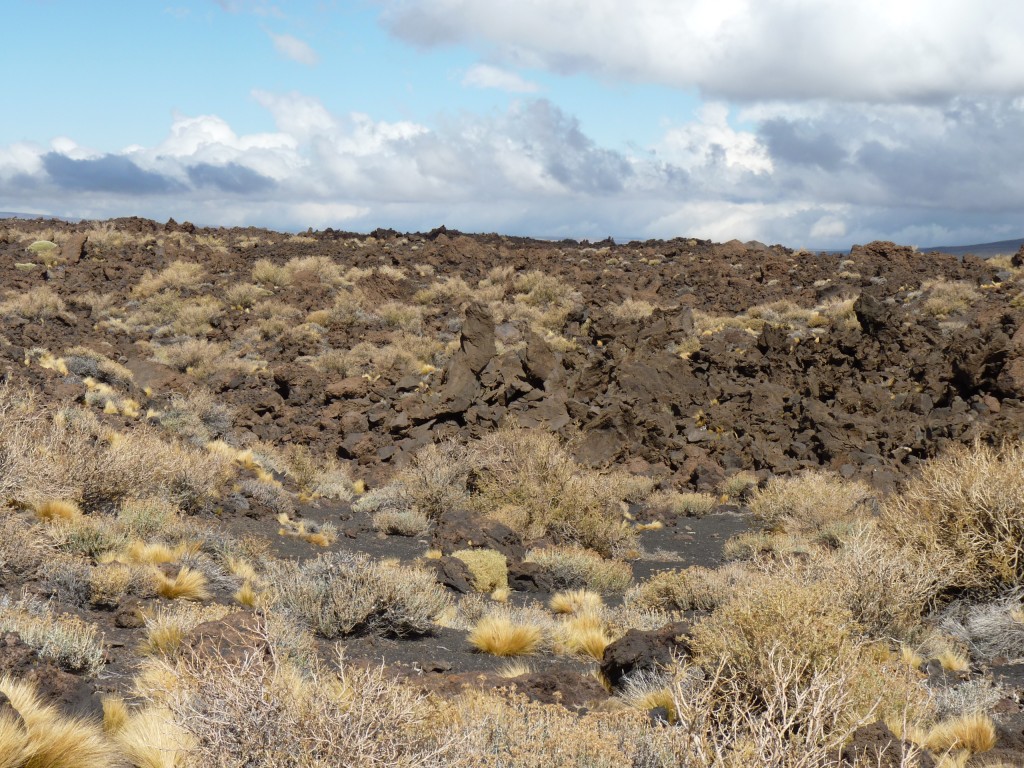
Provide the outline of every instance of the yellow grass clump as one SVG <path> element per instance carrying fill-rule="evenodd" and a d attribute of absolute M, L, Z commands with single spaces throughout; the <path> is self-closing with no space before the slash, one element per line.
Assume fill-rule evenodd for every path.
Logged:
<path fill-rule="evenodd" d="M 170 599 L 179 599 L 195 601 L 202 601 L 210 598 L 210 594 L 207 588 L 207 578 L 202 572 L 186 567 L 182 567 L 174 578 L 172 579 L 161 573 L 157 585 L 157 591 L 160 596 Z"/>
<path fill-rule="evenodd" d="M 20 716 L 24 726 L 5 712 L 0 717 L 0 764 L 12 768 L 109 768 L 120 763 L 115 749 L 105 737 L 99 724 L 83 719 L 63 716 L 53 706 L 44 705 L 31 684 L 5 676 L 0 679 L 0 690 L 9 700 L 12 707 Z"/>
<path fill-rule="evenodd" d="M 924 745 L 931 751 L 939 753 L 960 750 L 965 750 L 973 754 L 989 751 L 995 747 L 997 739 L 995 724 L 989 716 L 981 713 L 973 713 L 940 722 L 931 729 L 926 736 Z"/>
<path fill-rule="evenodd" d="M 497 656 L 519 656 L 534 653 L 542 643 L 542 630 L 538 627 L 518 622 L 509 615 L 491 614 L 482 618 L 471 631 L 468 639 L 471 645 L 479 651 Z"/>

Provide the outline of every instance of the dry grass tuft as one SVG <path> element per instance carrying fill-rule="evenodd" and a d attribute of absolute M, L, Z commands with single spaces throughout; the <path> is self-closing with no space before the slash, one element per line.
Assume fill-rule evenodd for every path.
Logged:
<path fill-rule="evenodd" d="M 583 589 L 554 593 L 549 602 L 549 609 L 556 614 L 600 614 L 603 607 L 603 599 L 599 593 Z"/>
<path fill-rule="evenodd" d="M 186 567 L 182 567 L 173 579 L 161 573 L 157 583 L 157 592 L 160 596 L 170 599 L 178 599 L 194 601 L 201 601 L 209 599 L 211 595 L 207 587 L 207 577 L 200 571 Z"/>
<path fill-rule="evenodd" d="M 6 737 L 8 752 L 0 754 L 0 762 L 5 760 L 14 768 L 108 768 L 119 764 L 119 758 L 113 746 L 105 737 L 99 725 L 84 719 L 67 717 L 59 713 L 54 707 L 43 704 L 32 685 L 4 675 L 0 680 L 0 693 L 4 694 L 21 719 L 19 723 L 6 714 L 0 718 L 0 738 Z M 24 729 L 20 737 L 13 731 L 23 723 Z"/>
<path fill-rule="evenodd" d="M 114 739 L 124 755 L 136 768 L 183 768 L 189 751 L 195 745 L 194 741 L 186 731 L 175 722 L 171 712 L 165 708 L 150 707 L 131 714 L 123 725 L 114 734 Z"/>
<path fill-rule="evenodd" d="M 38 504 L 35 509 L 36 515 L 41 519 L 47 521 L 55 520 L 74 521 L 81 517 L 82 513 L 77 504 L 71 501 L 51 499 Z"/>
<path fill-rule="evenodd" d="M 470 632 L 468 639 L 471 645 L 480 652 L 498 656 L 517 656 L 531 654 L 538 650 L 543 638 L 542 628 L 518 621 L 513 614 L 495 613 L 483 617 Z"/>
<path fill-rule="evenodd" d="M 942 753 L 957 750 L 966 750 L 972 754 L 982 753 L 994 748 L 997 741 L 995 724 L 989 716 L 979 713 L 974 713 L 941 722 L 932 728 L 926 736 L 924 744 L 931 752 Z"/>

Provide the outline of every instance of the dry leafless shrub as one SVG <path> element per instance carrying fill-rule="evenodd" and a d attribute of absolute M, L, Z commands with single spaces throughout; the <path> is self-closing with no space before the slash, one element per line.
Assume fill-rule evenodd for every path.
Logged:
<path fill-rule="evenodd" d="M 229 307 L 237 309 L 248 310 L 253 308 L 259 300 L 271 294 L 269 291 L 253 284 L 247 283 L 241 283 L 231 286 L 225 293 L 225 300 Z"/>
<path fill-rule="evenodd" d="M 166 344 L 152 347 L 153 359 L 158 362 L 181 372 L 188 373 L 199 380 L 204 380 L 219 372 L 225 371 L 230 372 L 252 373 L 263 365 L 261 361 L 245 359 L 225 344 L 204 339 L 191 339 L 175 344 Z"/>
<path fill-rule="evenodd" d="M 154 678 L 165 683 L 149 695 L 170 711 L 176 724 L 190 735 L 193 745 L 186 753 L 188 768 L 213 765 L 231 768 L 258 765 L 268 768 L 309 768 L 346 765 L 355 768 L 373 768 L 386 765 L 401 768 L 439 768 L 453 763 L 456 738 L 431 724 L 434 710 L 425 698 L 386 675 L 382 669 L 359 670 L 340 662 L 335 672 L 318 663 L 303 672 L 258 653 L 234 664 L 218 658 L 185 657 L 166 664 L 166 673 Z"/>
<path fill-rule="evenodd" d="M 15 435 L 7 447 L 7 458 L 19 481 L 18 494 L 29 502 L 58 498 L 77 501 L 85 511 L 100 509 L 113 510 L 125 499 L 160 495 L 186 509 L 199 509 L 218 494 L 234 471 L 227 461 L 186 446 L 163 440 L 152 429 L 140 427 L 123 434 L 113 432 L 100 425 L 93 414 L 77 409 L 64 409 L 51 417 L 36 419 L 30 426 L 22 424 L 23 434 Z"/>
<path fill-rule="evenodd" d="M 0 302 L 0 314 L 17 316 L 35 322 L 43 322 L 57 318 L 70 318 L 64 302 L 49 286 L 41 286 L 24 291 L 9 291 L 5 293 L 6 298 Z"/>
<path fill-rule="evenodd" d="M 652 315 L 656 307 L 649 302 L 632 298 L 628 298 L 612 307 L 611 312 L 613 316 L 621 320 L 634 321 L 646 319 Z"/>
<path fill-rule="evenodd" d="M 802 583 L 785 575 L 767 576 L 744 585 L 726 602 L 694 627 L 692 642 L 694 659 L 701 667 L 731 681 L 730 701 L 737 711 L 758 710 L 772 703 L 764 694 L 778 684 L 779 668 L 794 671 L 790 685 L 811 688 L 822 685 L 835 675 L 845 693 L 842 710 L 835 713 L 837 728 L 853 727 L 865 717 L 923 718 L 928 712 L 926 691 L 913 672 L 898 662 L 886 661 L 887 650 L 866 643 L 858 637 L 860 629 L 849 610 L 836 602 L 830 585 L 819 583 Z"/>
<path fill-rule="evenodd" d="M 204 444 L 225 434 L 231 428 L 234 417 L 234 410 L 208 390 L 201 388 L 194 388 L 185 393 L 173 393 L 167 405 L 158 412 L 156 418 L 160 425 L 185 438 L 194 443 Z"/>
<path fill-rule="evenodd" d="M 654 768 L 697 764 L 685 762 L 669 729 L 651 728 L 647 713 L 631 710 L 612 712 L 593 712 L 580 716 L 563 707 L 540 704 L 519 696 L 501 696 L 489 693 L 473 692 L 460 697 L 452 706 L 451 726 L 466 744 L 459 748 L 465 762 L 455 764 L 491 768 L 548 768 L 555 765 L 567 768 L 619 768 L 623 766 Z"/>
<path fill-rule="evenodd" d="M 707 493 L 681 493 L 677 491 L 668 490 L 653 492 L 647 500 L 646 506 L 653 509 L 665 509 L 676 515 L 691 517 L 702 517 L 709 513 L 719 502 L 715 496 Z"/>
<path fill-rule="evenodd" d="M 147 274 L 132 290 L 133 295 L 140 298 L 146 298 L 169 289 L 173 291 L 192 290 L 198 287 L 205 277 L 205 271 L 200 264 L 180 261 L 175 261 L 163 270 L 155 275 Z"/>
<path fill-rule="evenodd" d="M 304 446 L 296 444 L 288 445 L 284 452 L 285 470 L 305 493 L 313 497 L 322 497 L 349 501 L 353 498 L 352 481 L 348 467 L 328 456 L 317 456 Z"/>
<path fill-rule="evenodd" d="M 577 464 L 554 435 L 538 430 L 507 428 L 492 433 L 470 445 L 475 471 L 475 491 L 470 504 L 484 513 L 499 519 L 532 540 L 548 535 L 558 544 L 583 546 L 605 555 L 621 554 L 635 547 L 637 534 L 623 524 L 622 505 L 627 496 L 637 497 L 639 488 L 622 480 L 625 473 L 613 473 L 607 476 Z"/>
<path fill-rule="evenodd" d="M 674 734 L 676 747 L 682 759 L 678 764 L 723 768 L 735 766 L 777 766 L 781 768 L 823 768 L 837 764 L 836 757 L 858 726 L 875 721 L 880 708 L 857 699 L 858 676 L 864 672 L 848 655 L 816 663 L 793 656 L 778 646 L 766 647 L 762 665 L 762 686 L 756 699 L 751 700 L 749 684 L 741 672 L 723 663 L 707 672 L 684 667 L 676 676 L 672 691 L 677 723 Z M 918 765 L 919 749 L 906 752 L 901 767 L 912 768 Z M 855 763 L 867 768 L 874 763 Z"/>
<path fill-rule="evenodd" d="M 977 444 L 972 447 L 955 446 L 939 457 L 923 463 L 901 493 L 887 499 L 882 518 L 883 529 L 891 536 L 948 565 L 952 587 L 993 589 L 1019 584 L 1024 572 L 1024 448 L 1016 444 L 997 449 Z"/>
<path fill-rule="evenodd" d="M 1014 659 L 1024 656 L 1024 603 L 1021 590 L 1017 588 L 997 598 L 978 603 L 970 600 L 959 600 L 944 608 L 937 617 L 937 625 L 944 633 L 965 644 L 973 656 L 984 661 L 990 661 L 998 656 Z"/>
<path fill-rule="evenodd" d="M 944 279 L 926 280 L 921 287 L 925 297 L 922 306 L 923 312 L 938 317 L 945 317 L 964 312 L 981 300 L 981 295 L 974 285 L 963 281 L 948 281 Z"/>
<path fill-rule="evenodd" d="M 425 515 L 417 509 L 410 508 L 406 509 L 378 507 L 372 516 L 372 524 L 375 530 L 388 534 L 414 537 L 423 535 L 429 529 L 430 521 Z M 375 499 L 373 503 L 378 503 Z"/>
<path fill-rule="evenodd" d="M 874 498 L 872 491 L 864 483 L 842 480 L 836 475 L 825 472 L 807 472 L 796 476 L 771 478 L 764 487 L 755 492 L 750 502 L 750 509 L 772 529 L 827 541 L 843 534 L 851 522 L 864 515 L 866 505 Z"/>
<path fill-rule="evenodd" d="M 923 615 L 937 597 L 949 584 L 949 574 L 954 564 L 940 555 L 929 556 L 908 545 L 895 543 L 872 525 L 859 524 L 838 549 L 814 552 L 808 561 L 805 577 L 832 588 L 835 602 L 846 607 L 865 631 L 873 637 L 911 639 L 920 628 Z"/>
<path fill-rule="evenodd" d="M 415 568 L 373 561 L 364 556 L 346 553 L 331 553 L 300 563 L 274 563 L 267 574 L 276 608 L 293 616 L 324 637 L 331 638 L 366 633 L 376 633 L 399 637 L 429 634 L 434 625 L 434 618 L 450 605 L 450 598 L 431 573 Z"/>
<path fill-rule="evenodd" d="M 0 578 L 4 581 L 13 580 L 20 581 L 34 574 L 50 555 L 38 531 L 27 517 L 15 513 L 0 505 Z"/>
<path fill-rule="evenodd" d="M 354 505 L 355 510 L 372 513 L 411 513 L 418 518 L 435 519 L 447 510 L 466 506 L 469 499 L 467 484 L 473 465 L 472 457 L 465 446 L 455 441 L 447 441 L 443 443 L 429 445 L 417 452 L 408 466 L 402 468 L 388 485 L 370 491 L 359 498 Z"/>
<path fill-rule="evenodd" d="M 660 571 L 642 583 L 630 588 L 623 597 L 626 605 L 637 609 L 667 611 L 712 610 L 727 599 L 737 585 L 755 575 L 739 565 L 726 565 L 714 570 L 700 566 L 691 566 L 681 570 Z"/>

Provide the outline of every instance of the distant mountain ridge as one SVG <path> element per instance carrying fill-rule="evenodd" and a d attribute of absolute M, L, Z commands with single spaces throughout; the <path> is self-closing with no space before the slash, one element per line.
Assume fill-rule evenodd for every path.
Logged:
<path fill-rule="evenodd" d="M 986 258 L 1002 254 L 1015 254 L 1024 244 L 1024 238 L 1020 239 L 1007 240 L 981 244 L 957 246 L 936 246 L 918 249 L 923 252 L 930 252 L 935 251 L 961 257 L 970 254 L 981 257 Z"/>

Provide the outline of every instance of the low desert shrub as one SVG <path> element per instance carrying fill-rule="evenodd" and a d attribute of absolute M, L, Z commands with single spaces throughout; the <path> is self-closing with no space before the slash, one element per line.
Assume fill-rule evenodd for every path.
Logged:
<path fill-rule="evenodd" d="M 372 517 L 372 524 L 375 530 L 388 534 L 414 537 L 423 535 L 428 529 L 431 521 L 418 509 L 390 509 L 384 508 L 374 513 Z"/>
<path fill-rule="evenodd" d="M 997 657 L 1018 658 L 1024 655 L 1024 607 L 1020 590 L 1014 590 L 1009 593 L 993 600 L 978 602 L 971 600 L 959 600 L 944 608 L 937 617 L 939 629 L 967 646 L 973 655 L 982 660 L 989 661 Z"/>
<path fill-rule="evenodd" d="M 550 547 L 530 550 L 525 557 L 526 561 L 536 563 L 553 579 L 557 589 L 588 589 L 607 594 L 620 594 L 628 588 L 632 580 L 632 569 L 628 563 L 622 561 L 605 559 L 599 554 L 590 550 L 574 547 Z"/>
<path fill-rule="evenodd" d="M 764 487 L 753 494 L 750 503 L 750 510 L 772 530 L 827 540 L 843 534 L 850 523 L 863 515 L 865 506 L 874 496 L 865 484 L 855 481 L 844 481 L 837 476 L 824 472 L 807 472 L 797 476 L 771 478 Z"/>
<path fill-rule="evenodd" d="M 880 638 L 892 637 L 910 640 L 920 630 L 922 618 L 938 596 L 949 584 L 949 574 L 955 565 L 939 554 L 930 557 L 911 546 L 896 543 L 871 524 L 859 524 L 853 527 L 839 549 L 812 552 L 802 576 L 826 586 L 833 591 L 833 600 L 850 611 L 855 619 L 870 636 Z"/>
<path fill-rule="evenodd" d="M 922 306 L 923 311 L 928 314 L 940 318 L 964 312 L 981 300 L 981 295 L 973 284 L 962 281 L 949 281 L 942 279 L 924 281 L 921 287 L 925 296 Z"/>
<path fill-rule="evenodd" d="M 701 566 L 692 566 L 679 570 L 670 570 L 657 572 L 647 580 L 629 589 L 624 596 L 625 605 L 644 610 L 673 611 L 712 610 L 727 599 L 737 586 L 754 575 L 740 566 L 731 565 L 712 570 Z"/>
<path fill-rule="evenodd" d="M 954 445 L 939 457 L 921 464 L 918 472 L 910 478 L 902 492 L 887 499 L 882 516 L 882 526 L 887 535 L 947 564 L 951 587 L 995 589 L 1019 584 L 1024 576 L 1024 448 L 1016 444 L 995 448 L 978 444 L 971 447 Z"/>
<path fill-rule="evenodd" d="M 140 298 L 146 298 L 167 290 L 179 291 L 184 290 L 192 290 L 198 287 L 206 275 L 203 267 L 196 263 L 183 262 L 179 260 L 174 262 L 157 274 L 147 274 L 132 290 L 133 295 Z"/>
<path fill-rule="evenodd" d="M 348 467 L 328 456 L 318 456 L 303 445 L 292 444 L 284 451 L 285 471 L 305 493 L 312 497 L 321 497 L 348 501 L 353 498 L 352 480 Z"/>
<path fill-rule="evenodd" d="M 497 518 L 533 540 L 548 535 L 559 545 L 574 545 L 589 548 L 608 556 L 623 553 L 635 547 L 636 533 L 623 524 L 622 505 L 628 495 L 631 500 L 638 500 L 652 488 L 649 479 L 644 477 L 639 484 L 629 483 L 627 473 L 612 473 L 608 476 L 578 465 L 553 434 L 538 430 L 507 428 L 489 434 L 469 447 L 473 456 L 475 489 L 469 504 L 484 513 Z"/>
<path fill-rule="evenodd" d="M 16 601 L 4 595 L 0 600 L 0 632 L 17 632 L 25 643 L 38 651 L 41 656 L 52 659 L 63 668 L 73 672 L 96 674 L 103 664 L 104 658 L 103 644 L 96 627 L 75 616 L 57 614 L 47 604 L 26 595 Z"/>
<path fill-rule="evenodd" d="M 718 499 L 713 495 L 705 493 L 682 493 L 675 491 L 660 491 L 651 494 L 647 501 L 647 506 L 653 509 L 665 509 L 675 515 L 690 517 L 702 517 L 709 513 L 718 503 Z"/>
<path fill-rule="evenodd" d="M 68 317 L 65 303 L 49 286 L 41 286 L 24 291 L 10 291 L 6 293 L 6 298 L 0 302 L 0 314 L 17 316 L 29 321 L 42 322 L 60 317 Z"/>
<path fill-rule="evenodd" d="M 773 704 L 771 696 L 782 676 L 794 691 L 841 686 L 845 689 L 836 711 L 829 713 L 830 727 L 841 731 L 869 718 L 890 717 L 920 719 L 928 713 L 926 690 L 913 672 L 895 660 L 888 662 L 876 647 L 866 644 L 858 637 L 860 629 L 849 610 L 836 602 L 830 585 L 819 583 L 802 583 L 786 576 L 765 576 L 745 584 L 711 614 L 694 627 L 691 644 L 695 663 L 729 683 L 731 694 L 728 707 L 755 711 Z"/>
<path fill-rule="evenodd" d="M 300 563 L 276 563 L 269 569 L 267 581 L 271 585 L 272 599 L 276 606 L 328 639 L 366 633 L 376 633 L 399 637 L 429 634 L 434 625 L 434 617 L 450 606 L 450 598 L 431 573 L 415 568 L 374 561 L 364 556 L 345 553 L 331 553 Z"/>
<path fill-rule="evenodd" d="M 413 511 L 432 521 L 447 510 L 466 506 L 469 499 L 467 483 L 474 466 L 472 457 L 464 446 L 454 440 L 430 445 L 416 452 L 408 466 L 400 470 L 389 484 L 364 494 L 355 502 L 354 509 L 365 512 L 379 512 L 387 510 L 395 512 Z"/>
<path fill-rule="evenodd" d="M 458 762 L 450 732 L 435 725 L 434 708 L 427 699 L 385 673 L 382 668 L 362 670 L 340 662 L 335 672 L 318 663 L 301 672 L 275 658 L 254 654 L 235 664 L 216 657 L 185 657 L 164 663 L 165 673 L 151 676 L 155 684 L 148 695 L 171 712 L 173 722 L 189 735 L 191 744 L 187 751 L 189 765 L 242 767 L 258 757 L 258 764 L 267 768 L 291 768 L 295 766 L 350 766 L 354 768 L 376 768 L 387 764 L 403 768 L 438 768 Z"/>
<path fill-rule="evenodd" d="M 70 372 L 82 378 L 89 377 L 112 386 L 123 389 L 128 387 L 132 382 L 134 378 L 132 371 L 99 352 L 83 346 L 69 348 L 62 357 Z"/>

